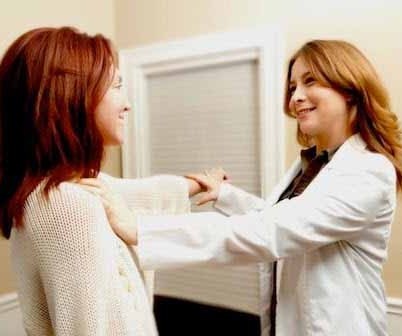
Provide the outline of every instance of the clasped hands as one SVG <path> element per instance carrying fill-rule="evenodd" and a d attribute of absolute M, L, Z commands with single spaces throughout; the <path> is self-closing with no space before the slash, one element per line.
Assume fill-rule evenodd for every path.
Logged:
<path fill-rule="evenodd" d="M 107 184 L 98 178 L 83 178 L 77 182 L 81 187 L 95 195 L 99 196 L 103 205 L 110 225 L 114 232 L 128 245 L 136 245 L 138 241 L 137 236 L 137 229 L 136 216 L 127 206 L 125 202 L 120 195 L 112 191 Z M 203 192 L 202 196 L 198 199 L 197 205 L 201 205 L 211 201 L 216 201 L 218 197 L 221 185 L 223 181 L 228 181 L 228 176 L 222 168 L 213 168 L 200 173 L 187 174 L 185 177 L 189 186 L 189 197 L 193 196 L 199 193 Z"/>

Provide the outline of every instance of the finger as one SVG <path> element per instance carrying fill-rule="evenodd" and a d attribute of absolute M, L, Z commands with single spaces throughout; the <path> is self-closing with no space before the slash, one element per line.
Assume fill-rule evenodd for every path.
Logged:
<path fill-rule="evenodd" d="M 102 197 L 103 193 L 102 189 L 100 189 L 100 188 L 88 185 L 82 185 L 84 184 L 80 185 L 81 188 L 89 192 L 94 195 Z"/>
<path fill-rule="evenodd" d="M 101 198 L 101 200 L 104 205 L 109 204 L 111 203 L 111 199 L 112 195 L 101 187 L 92 186 L 88 185 L 82 185 L 81 183 L 80 187 Z"/>
<path fill-rule="evenodd" d="M 223 168 L 219 167 L 218 169 L 219 169 L 220 174 L 222 174 L 223 178 L 223 180 L 227 180 L 229 179 L 229 175 L 228 174 Z"/>
<path fill-rule="evenodd" d="M 184 176 L 184 177 L 193 179 L 202 178 L 206 176 L 205 174 L 201 173 L 189 173 L 185 175 Z"/>
<path fill-rule="evenodd" d="M 79 179 L 77 183 L 80 184 L 92 186 L 101 188 L 102 187 L 105 185 L 98 179 L 94 178 L 81 178 L 83 179 Z"/>
<path fill-rule="evenodd" d="M 107 210 L 111 208 L 112 207 L 112 203 L 108 196 L 108 194 L 104 192 L 101 188 L 85 185 L 81 185 L 80 187 L 84 189 L 100 199 L 101 202 L 105 210 Z"/>
<path fill-rule="evenodd" d="M 211 193 L 204 193 L 202 197 L 201 196 L 199 200 L 198 200 L 196 204 L 198 205 L 202 205 L 216 199 L 214 197 Z"/>
<path fill-rule="evenodd" d="M 202 187 L 206 189 L 212 189 L 214 185 L 211 182 L 210 178 L 207 177 L 207 176 L 199 174 L 190 174 L 185 176 L 185 177 L 192 179 L 199 183 L 201 186 Z"/>
<path fill-rule="evenodd" d="M 185 174 L 184 177 L 188 178 L 195 179 L 196 176 L 200 176 L 203 174 L 195 173 L 187 173 L 189 174 Z"/>
<path fill-rule="evenodd" d="M 220 167 L 216 168 L 212 168 L 208 171 L 208 175 L 214 178 L 219 181 L 226 180 L 228 176 L 226 172 Z"/>

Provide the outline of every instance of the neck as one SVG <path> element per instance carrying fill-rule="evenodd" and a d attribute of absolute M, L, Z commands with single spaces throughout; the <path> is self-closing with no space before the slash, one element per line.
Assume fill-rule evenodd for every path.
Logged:
<path fill-rule="evenodd" d="M 353 133 L 351 131 L 349 132 L 345 132 L 336 136 L 337 137 L 315 137 L 314 140 L 314 145 L 315 143 L 317 153 L 319 153 L 324 150 L 330 151 L 335 149 L 342 145 Z"/>
<path fill-rule="evenodd" d="M 335 149 L 342 145 L 348 138 L 354 134 L 352 127 L 353 122 L 356 118 L 357 108 L 356 106 L 352 106 L 344 117 L 345 118 L 340 118 L 333 124 L 328 133 L 317 135 L 313 137 L 313 142 L 317 148 L 317 153 L 326 150 L 330 151 Z"/>

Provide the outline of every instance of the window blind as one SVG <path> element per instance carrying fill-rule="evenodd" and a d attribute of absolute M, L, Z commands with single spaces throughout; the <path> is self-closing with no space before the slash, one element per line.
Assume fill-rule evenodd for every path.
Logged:
<path fill-rule="evenodd" d="M 183 70 L 162 74 L 150 75 L 147 84 L 149 116 L 150 174 L 172 173 L 177 175 L 193 172 L 199 172 L 210 167 L 222 166 L 228 173 L 234 184 L 256 195 L 261 195 L 260 176 L 260 148 L 257 64 L 254 60 L 236 62 Z M 213 267 L 192 268 L 170 271 L 157 271 L 155 279 L 155 293 L 233 309 L 246 312 L 258 314 L 260 307 L 259 300 L 260 290 L 258 264 L 244 266 L 212 268 Z M 211 210 L 210 206 L 193 207 L 192 211 L 202 211 Z"/>

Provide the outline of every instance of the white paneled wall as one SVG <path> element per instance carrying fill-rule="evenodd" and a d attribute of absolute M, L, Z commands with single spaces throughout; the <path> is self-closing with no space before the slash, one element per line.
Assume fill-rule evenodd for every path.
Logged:
<path fill-rule="evenodd" d="M 4 295 L 0 295 L 0 336 L 25 336 L 26 334 L 23 328 L 22 322 L 22 318 L 16 293 L 12 293 Z"/>

